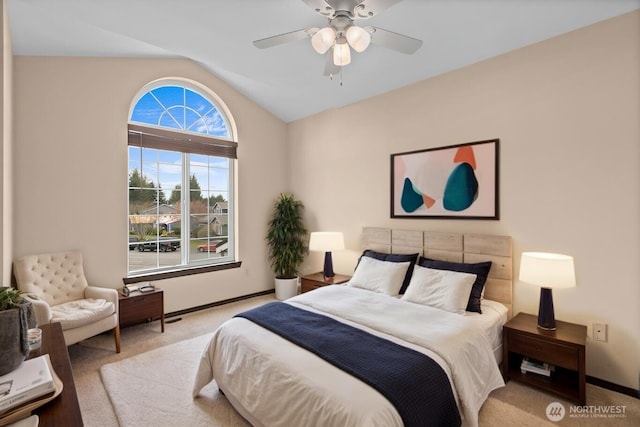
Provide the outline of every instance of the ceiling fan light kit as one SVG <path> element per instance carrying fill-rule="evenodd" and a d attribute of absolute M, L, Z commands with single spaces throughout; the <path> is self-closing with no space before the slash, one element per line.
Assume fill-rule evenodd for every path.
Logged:
<path fill-rule="evenodd" d="M 349 64 L 351 59 L 349 46 L 357 52 L 360 53 L 367 49 L 371 41 L 371 34 L 366 30 L 360 27 L 350 24 L 346 30 L 339 28 L 330 21 L 330 26 L 325 27 L 316 32 L 312 37 L 311 42 L 315 51 L 320 54 L 325 54 L 329 49 L 333 47 L 333 57 L 334 65 L 341 66 Z"/>
<path fill-rule="evenodd" d="M 392 6 L 402 0 L 301 0 L 319 14 L 328 19 L 329 25 L 321 29 L 309 28 L 277 35 L 254 41 L 254 45 L 259 48 L 266 48 L 304 38 L 310 37 L 313 49 L 320 54 L 328 54 L 328 60 L 324 75 L 331 75 L 335 73 L 335 69 L 351 63 L 351 49 L 359 53 L 364 52 L 368 47 L 372 43 L 407 54 L 412 54 L 422 45 L 423 41 L 373 26 L 361 27 L 354 24 L 354 19 L 367 19 Z"/>

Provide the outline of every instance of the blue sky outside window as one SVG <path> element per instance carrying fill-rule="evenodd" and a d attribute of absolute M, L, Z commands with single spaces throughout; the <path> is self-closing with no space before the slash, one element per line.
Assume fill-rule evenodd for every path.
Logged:
<path fill-rule="evenodd" d="M 224 118 L 213 104 L 203 96 L 185 87 L 171 86 L 163 86 L 150 91 L 140 98 L 133 110 L 130 121 L 140 123 L 203 134 L 218 137 L 229 138 L 228 126 Z"/>

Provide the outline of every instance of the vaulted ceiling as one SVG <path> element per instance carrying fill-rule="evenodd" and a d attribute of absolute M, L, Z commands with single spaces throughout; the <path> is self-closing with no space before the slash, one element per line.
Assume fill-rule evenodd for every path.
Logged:
<path fill-rule="evenodd" d="M 375 33 L 370 47 L 365 52 L 352 54 L 352 62 L 331 78 L 324 75 L 325 57 L 314 51 L 308 38 L 265 49 L 257 49 L 252 42 L 269 36 L 310 27 L 322 28 L 328 21 L 300 0 L 7 0 L 14 55 L 125 57 L 182 57 L 191 59 L 286 122 L 292 121 L 321 111 L 346 105 L 462 67 L 640 8 L 640 0 L 403 0 L 369 19 L 356 21 L 358 25 L 371 25 L 423 40 L 423 44 L 415 54 L 407 55 L 375 44 Z M 365 0 L 373 6 L 383 0 Z"/>

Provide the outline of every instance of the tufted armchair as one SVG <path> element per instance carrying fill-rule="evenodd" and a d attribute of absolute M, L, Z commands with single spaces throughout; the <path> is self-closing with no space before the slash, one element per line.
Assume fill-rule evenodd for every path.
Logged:
<path fill-rule="evenodd" d="M 14 272 L 18 289 L 26 293 L 28 299 L 32 302 L 38 324 L 60 322 L 67 346 L 112 329 L 115 337 L 116 352 L 120 353 L 120 332 L 118 318 L 118 295 L 115 289 L 88 286 L 84 273 L 81 253 L 77 251 L 26 256 L 14 261 Z"/>

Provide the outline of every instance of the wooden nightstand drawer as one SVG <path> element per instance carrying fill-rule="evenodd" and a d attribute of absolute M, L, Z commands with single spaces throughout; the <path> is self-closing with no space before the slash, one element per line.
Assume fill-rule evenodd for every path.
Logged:
<path fill-rule="evenodd" d="M 349 276 L 338 274 L 331 278 L 325 278 L 322 273 L 315 273 L 301 277 L 301 294 L 324 286 L 335 284 L 340 284 L 350 280 L 351 276 Z"/>
<path fill-rule="evenodd" d="M 509 335 L 509 351 L 522 354 L 532 358 L 569 369 L 578 370 L 579 366 L 578 349 L 574 347 L 542 340 L 511 331 Z"/>

